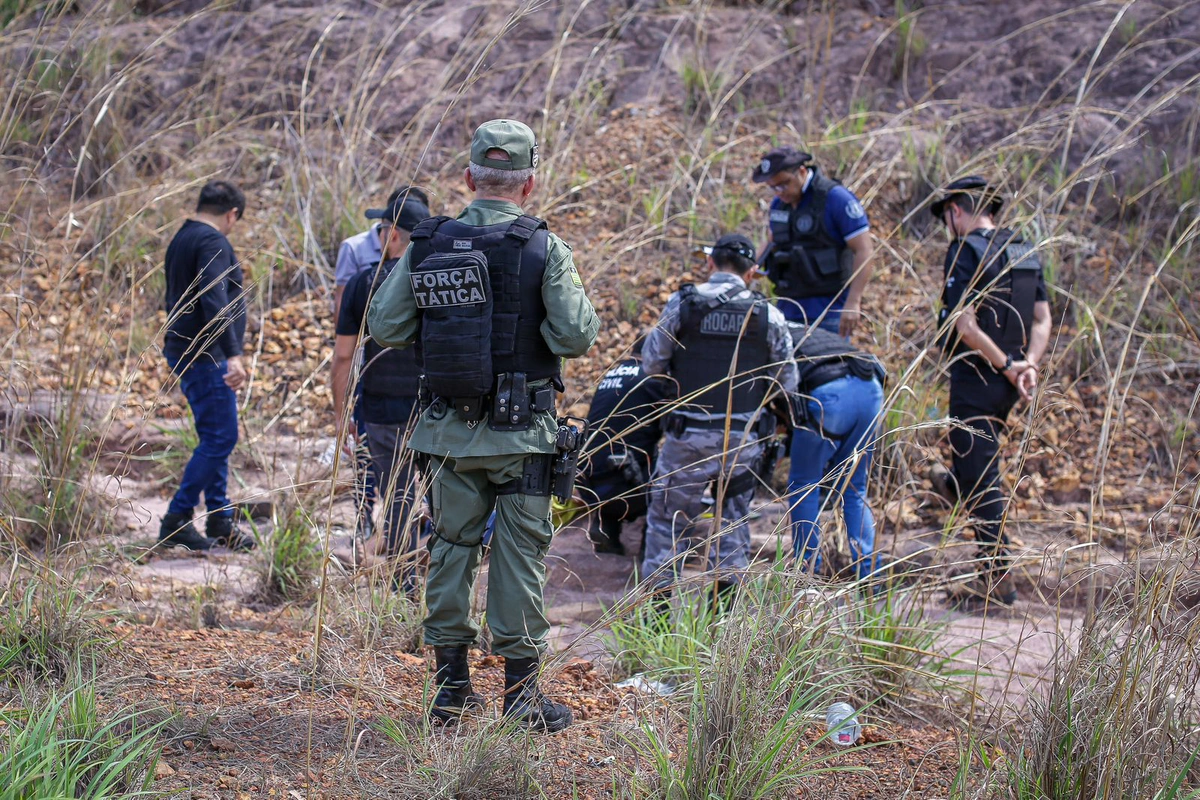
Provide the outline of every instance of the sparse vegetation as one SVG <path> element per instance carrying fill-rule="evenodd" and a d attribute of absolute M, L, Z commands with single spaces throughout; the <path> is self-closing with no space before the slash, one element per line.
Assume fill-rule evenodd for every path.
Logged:
<path fill-rule="evenodd" d="M 165 723 L 146 721 L 135 709 L 125 708 L 110 717 L 102 716 L 94 686 L 85 685 L 66 692 L 50 692 L 22 698 L 22 706 L 0 710 L 3 744 L 0 748 L 0 797 L 4 800 L 33 800 L 37 798 L 61 798 L 65 800 L 100 800 L 113 797 L 132 798 L 155 796 L 151 789 L 158 760 L 158 736 Z"/>
<path fill-rule="evenodd" d="M 978 798 L 1197 797 L 1195 539 L 1200 533 L 1196 239 L 1200 188 L 1195 90 L 1198 3 L 1019 3 L 1003 15 L 913 2 L 713 2 L 356 6 L 32 2 L 0 0 L 0 160 L 0 528 L 8 560 L 0 586 L 0 798 L 136 796 L 201 784 L 252 795 L 649 798 L 819 796 L 866 764 L 881 787 L 888 767 L 918 764 L 896 796 Z M 760 242 L 769 194 L 745 179 L 758 154 L 775 144 L 802 144 L 867 203 L 879 254 L 860 338 L 888 362 L 887 408 L 871 488 L 880 548 L 900 559 L 880 593 L 757 563 L 732 614 L 714 615 L 697 583 L 678 595 L 669 616 L 655 619 L 637 593 L 553 608 L 566 648 L 583 619 L 611 648 L 597 670 L 560 657 L 547 668 L 547 690 L 573 707 L 580 723 L 561 739 L 530 737 L 496 722 L 500 661 L 484 652 L 471 655 L 488 711 L 452 731 L 418 724 L 432 687 L 419 650 L 423 609 L 329 557 L 346 526 L 345 486 L 311 465 L 330 433 L 328 292 L 337 241 L 361 228 L 362 213 L 402 182 L 430 188 L 436 214 L 458 211 L 465 132 L 490 115 L 522 116 L 540 133 L 543 161 L 532 211 L 573 244 L 580 273 L 605 322 L 595 355 L 569 366 L 563 408 L 574 408 L 681 281 L 701 278 L 691 249 L 735 228 Z M 969 518 L 934 496 L 927 469 L 946 458 L 946 401 L 932 312 L 939 294 L 945 235 L 925 210 L 931 188 L 968 172 L 998 179 L 1008 199 L 1003 220 L 1043 243 L 1056 331 L 1038 402 L 1020 413 L 1004 452 L 1026 609 L 966 619 L 939 606 L 954 566 L 973 569 Z M 242 451 L 254 456 L 230 476 L 234 496 L 280 498 L 256 554 L 198 559 L 146 551 L 161 503 L 194 443 L 174 381 L 160 358 L 163 247 L 200 184 L 219 175 L 248 187 L 251 209 L 234 239 L 252 284 Z M 835 698 L 859 707 L 876 749 L 834 750 L 823 738 L 822 712 Z M 554 579 L 593 591 L 597 578 L 586 547 L 549 563 Z M 757 507 L 762 551 L 777 557 L 785 500 Z M 638 672 L 675 690 L 667 697 L 610 686 L 608 666 L 619 680 Z M 181 713 L 161 725 L 129 704 L 160 693 Z M 834 514 L 824 539 L 833 565 L 844 547 Z M 941 774 L 925 758 L 958 769 L 953 781 L 915 785 Z"/>

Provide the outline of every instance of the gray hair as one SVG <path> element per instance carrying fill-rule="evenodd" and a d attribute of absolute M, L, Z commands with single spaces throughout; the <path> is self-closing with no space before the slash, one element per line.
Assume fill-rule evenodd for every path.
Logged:
<path fill-rule="evenodd" d="M 505 195 L 514 195 L 518 193 L 525 182 L 535 173 L 535 169 L 505 170 L 479 165 L 472 162 L 469 166 L 469 170 L 477 190 L 486 193 Z"/>

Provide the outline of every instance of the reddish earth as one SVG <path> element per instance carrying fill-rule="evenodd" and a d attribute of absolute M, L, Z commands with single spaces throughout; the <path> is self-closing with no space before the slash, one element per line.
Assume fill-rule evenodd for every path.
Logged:
<path fill-rule="evenodd" d="M 125 675 L 108 674 L 103 702 L 161 706 L 180 715 L 171 724 L 155 789 L 173 792 L 188 790 L 193 798 L 291 797 L 356 798 L 365 796 L 420 797 L 419 779 L 406 778 L 396 764 L 407 755 L 379 729 L 386 718 L 409 727 L 414 735 L 432 737 L 431 750 L 455 748 L 467 732 L 441 728 L 426 730 L 419 721 L 427 670 L 422 658 L 403 652 L 378 652 L 370 659 L 356 658 L 331 640 L 314 670 L 312 635 L 272 630 L 184 630 L 122 624 Z M 618 736 L 638 724 L 635 711 L 657 701 L 617 688 L 590 662 L 572 659 L 545 685 L 551 694 L 571 707 L 578 723 L 560 735 L 518 738 L 547 797 L 611 797 L 612 785 L 636 766 Z M 940 728 L 868 727 L 863 746 L 844 751 L 816 742 L 817 730 L 806 739 L 815 756 L 828 757 L 824 767 L 862 770 L 814 777 L 796 797 L 836 791 L 860 798 L 945 797 L 958 765 L 954 735 Z M 477 689 L 494 700 L 503 682 L 501 660 L 476 653 L 472 663 Z"/>

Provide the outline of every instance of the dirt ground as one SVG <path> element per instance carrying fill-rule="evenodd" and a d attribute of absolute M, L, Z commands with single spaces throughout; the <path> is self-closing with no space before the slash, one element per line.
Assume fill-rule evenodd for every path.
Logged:
<path fill-rule="evenodd" d="M 425 659 L 401 646 L 357 650 L 356 629 L 342 617 L 330 616 L 321 656 L 314 662 L 314 607 L 266 608 L 249 601 L 256 585 L 260 554 L 210 554 L 156 553 L 132 561 L 152 541 L 167 491 L 150 476 L 120 480 L 124 558 L 115 557 L 103 573 L 110 588 L 103 600 L 122 639 L 118 669 L 105 680 L 107 702 L 161 707 L 177 714 L 155 788 L 191 798 L 425 796 L 428 778 L 383 731 L 389 719 L 425 737 L 429 764 L 467 732 L 426 731 L 420 722 L 429 673 Z M 552 645 L 564 665 L 548 682 L 548 692 L 571 707 L 579 723 L 560 736 L 530 738 L 536 777 L 551 797 L 611 797 L 613 783 L 638 767 L 621 737 L 636 729 L 635 714 L 663 701 L 614 683 L 603 615 L 631 586 L 641 521 L 626 527 L 627 557 L 593 554 L 580 519 L 558 532 L 548 558 L 547 606 L 553 626 Z M 981 706 L 1007 718 L 1018 713 L 1058 647 L 1080 625 L 1077 611 L 1026 598 L 1012 611 L 983 617 L 949 611 L 935 595 L 923 600 L 928 617 L 946 622 L 945 651 L 963 650 L 963 664 L 976 670 Z M 945 798 L 958 765 L 954 734 L 949 727 L 884 725 L 868 727 L 863 745 L 841 753 L 815 740 L 820 731 L 814 727 L 809 744 L 832 759 L 829 764 L 862 769 L 814 776 L 801 797 L 833 792 L 860 798 Z M 775 552 L 778 523 L 786 509 L 777 501 L 768 501 L 752 524 L 754 544 L 764 562 Z M 478 688 L 494 702 L 500 696 L 502 661 L 476 650 L 473 659 Z M 343 486 L 333 503 L 333 548 L 347 549 L 352 508 Z M 244 466 L 234 471 L 245 497 L 267 497 L 266 474 Z M 322 442 L 280 444 L 281 451 L 318 452 Z M 1028 590 L 1042 578 L 1026 574 L 1026 597 L 1037 595 Z M 1026 563 L 1040 563 L 1031 551 Z M 334 572 L 334 581 L 351 580 Z"/>

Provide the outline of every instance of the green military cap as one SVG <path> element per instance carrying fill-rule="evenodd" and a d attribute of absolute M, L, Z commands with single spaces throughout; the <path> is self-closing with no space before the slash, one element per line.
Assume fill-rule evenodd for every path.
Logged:
<path fill-rule="evenodd" d="M 525 124 L 514 120 L 498 119 L 483 123 L 476 131 L 472 140 L 470 162 L 478 165 L 503 170 L 513 170 L 536 169 L 538 162 L 538 147 L 533 131 Z M 510 160 L 502 160 L 486 157 L 487 151 L 498 148 L 508 154 Z"/>

